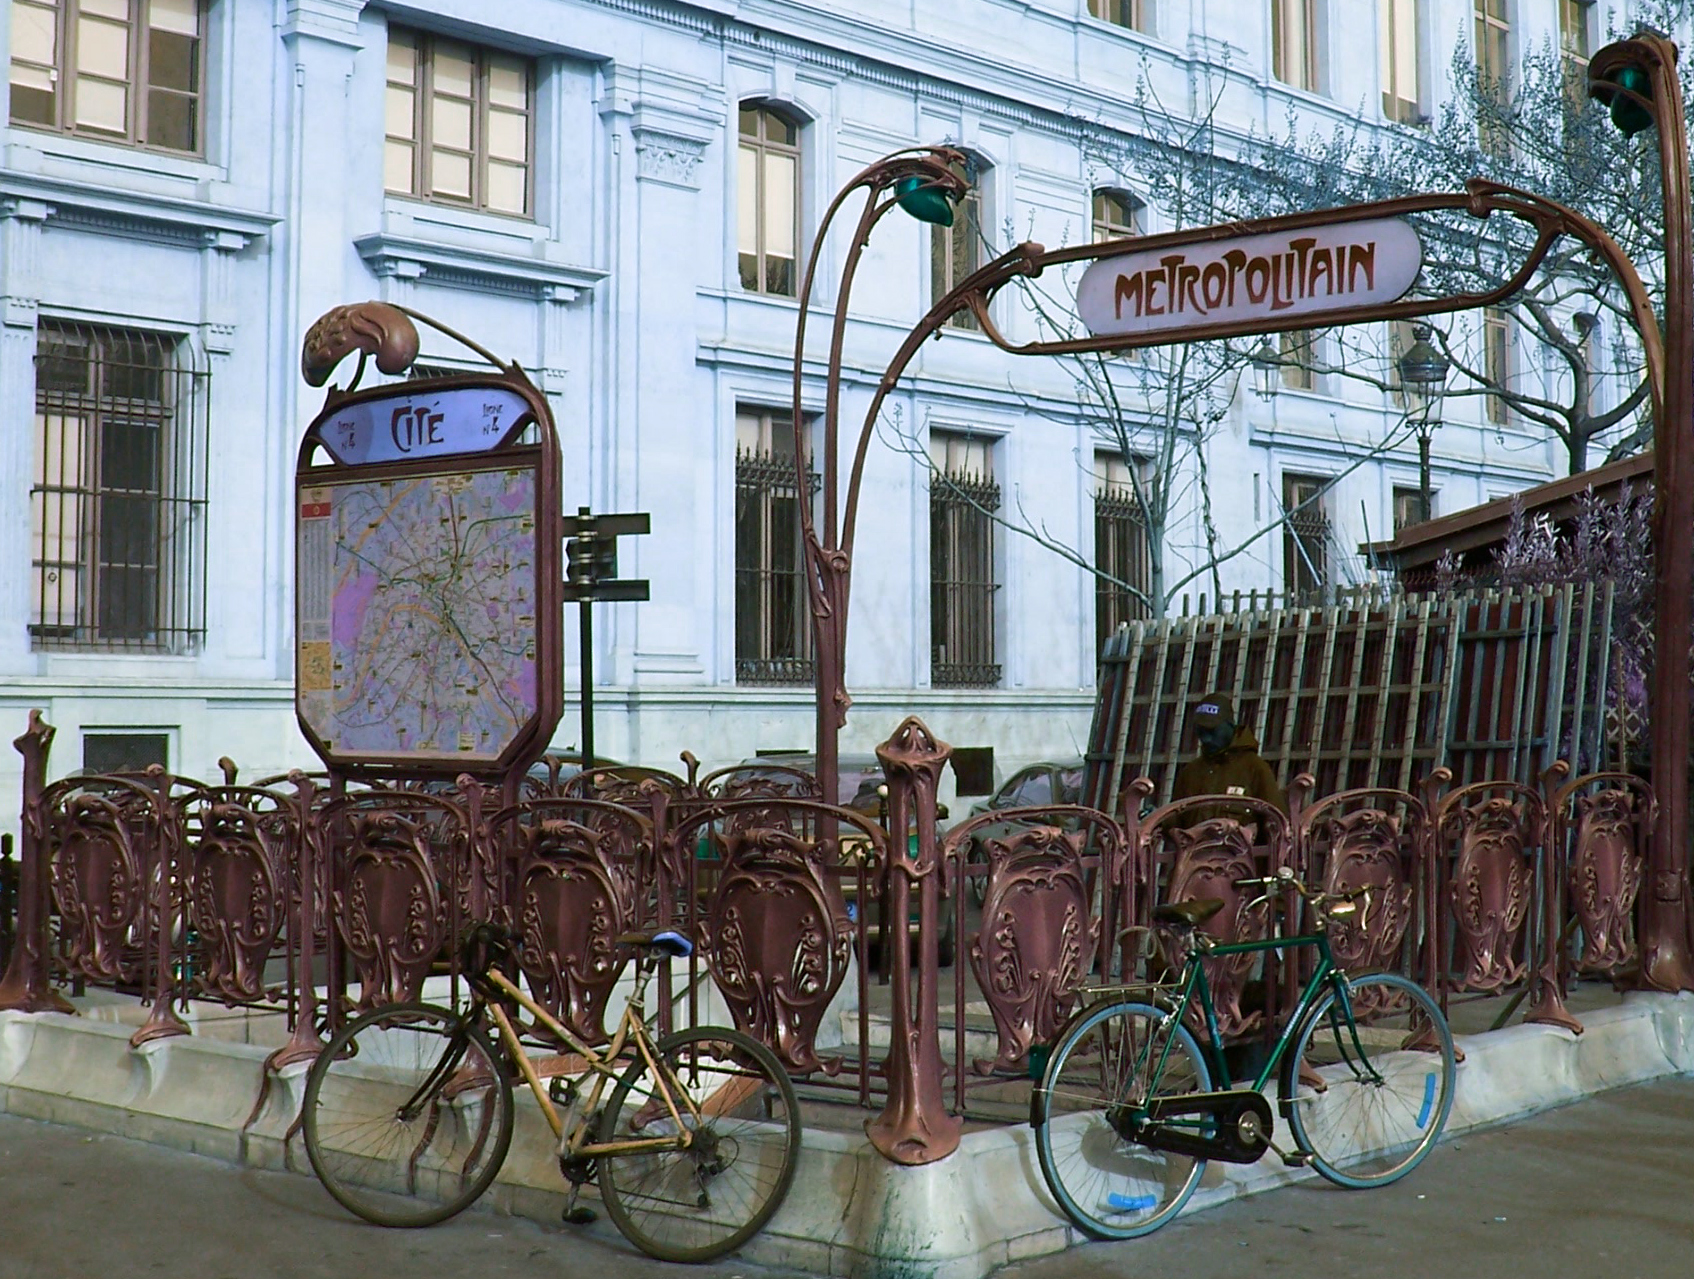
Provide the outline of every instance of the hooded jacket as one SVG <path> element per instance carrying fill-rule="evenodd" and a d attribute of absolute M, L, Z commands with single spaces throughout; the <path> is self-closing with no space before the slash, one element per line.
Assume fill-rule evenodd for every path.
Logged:
<path fill-rule="evenodd" d="M 1266 801 L 1287 815 L 1288 806 L 1285 794 L 1269 764 L 1258 754 L 1258 742 L 1253 732 L 1245 726 L 1238 726 L 1228 747 L 1213 756 L 1203 753 L 1182 765 L 1173 783 L 1172 801 L 1200 795 L 1247 796 Z M 1227 805 L 1219 805 L 1217 810 L 1195 815 L 1198 822 L 1221 816 L 1239 816 L 1241 810 L 1231 811 Z"/>

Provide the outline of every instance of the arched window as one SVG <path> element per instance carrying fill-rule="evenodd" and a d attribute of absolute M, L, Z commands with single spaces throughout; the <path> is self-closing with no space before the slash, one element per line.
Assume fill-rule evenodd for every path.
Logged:
<path fill-rule="evenodd" d="M 800 126 L 772 108 L 758 104 L 742 104 L 739 115 L 738 186 L 738 248 L 739 276 L 743 290 L 782 296 L 794 296 L 797 288 L 796 267 L 799 238 Z"/>
<path fill-rule="evenodd" d="M 970 184 L 967 194 L 956 206 L 951 226 L 931 225 L 931 305 L 938 301 L 981 265 L 985 208 L 983 193 L 988 166 L 972 157 L 956 169 Z M 949 327 L 977 330 L 978 324 L 973 312 L 966 310 L 956 313 L 946 321 Z"/>
<path fill-rule="evenodd" d="M 1092 194 L 1092 239 L 1095 243 L 1111 239 L 1139 236 L 1144 233 L 1141 218 L 1141 203 L 1122 191 L 1110 189 L 1099 189 Z"/>

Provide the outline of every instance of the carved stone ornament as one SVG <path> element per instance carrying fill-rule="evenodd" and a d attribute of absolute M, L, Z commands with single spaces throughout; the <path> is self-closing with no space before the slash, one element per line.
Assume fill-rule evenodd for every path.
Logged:
<path fill-rule="evenodd" d="M 980 933 L 970 946 L 973 969 L 999 1033 L 998 1053 L 992 1062 L 974 1062 L 978 1074 L 1019 1070 L 1033 1042 L 1051 1042 L 1071 1011 L 1098 937 L 1098 921 L 1091 911 L 1089 886 L 1082 868 L 1082 834 L 1039 825 L 981 843 L 989 865 Z"/>
<path fill-rule="evenodd" d="M 636 133 L 637 168 L 640 179 L 697 191 L 700 185 L 698 173 L 705 147 L 704 141 L 649 129 L 638 129 Z"/>
<path fill-rule="evenodd" d="M 838 1068 L 816 1056 L 815 1040 L 826 1011 L 847 973 L 855 933 L 838 882 L 823 869 L 833 859 L 833 844 L 806 839 L 779 827 L 726 832 L 721 841 L 726 853 L 723 869 L 708 903 L 703 927 L 705 959 L 738 1027 L 769 1046 L 793 1074 Z"/>

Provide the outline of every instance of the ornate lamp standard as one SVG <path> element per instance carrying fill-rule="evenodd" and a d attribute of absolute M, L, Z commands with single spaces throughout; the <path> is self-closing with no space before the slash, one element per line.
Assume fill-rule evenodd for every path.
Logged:
<path fill-rule="evenodd" d="M 807 447 L 802 409 L 802 380 L 810 297 L 824 241 L 835 214 L 854 191 L 865 190 L 865 203 L 847 251 L 837 292 L 826 373 L 822 452 L 822 523 L 818 527 L 808 502 L 799 505 L 807 567 L 806 581 L 814 626 L 817 771 L 825 802 L 839 803 L 838 734 L 851 700 L 844 686 L 844 667 L 852 552 L 859 490 L 870 434 L 868 421 L 858 440 L 842 512 L 838 465 L 841 369 L 850 291 L 872 228 L 896 205 L 921 222 L 951 226 L 955 205 L 965 196 L 969 184 L 960 174 L 967 160 L 963 152 L 943 147 L 922 147 L 890 154 L 861 171 L 836 194 L 819 225 L 801 284 L 795 348 L 792 413 L 798 493 L 808 492 Z"/>
<path fill-rule="evenodd" d="M 1431 517 L 1430 445 L 1433 431 L 1441 426 L 1440 400 L 1450 368 L 1450 361 L 1429 343 L 1433 331 L 1429 325 L 1413 325 L 1414 345 L 1401 356 L 1397 362 L 1401 384 L 1420 399 L 1421 412 L 1413 424 L 1419 446 L 1419 522 L 1428 522 Z"/>
<path fill-rule="evenodd" d="M 1694 639 L 1694 593 L 1688 588 L 1694 569 L 1694 386 L 1688 371 L 1694 367 L 1694 242 L 1690 202 L 1687 133 L 1674 44 L 1658 34 L 1643 33 L 1601 48 L 1590 61 L 1588 83 L 1591 98 L 1610 107 L 1612 121 L 1627 137 L 1651 127 L 1658 131 L 1664 220 L 1665 288 L 1663 311 L 1663 398 L 1655 424 L 1655 647 L 1652 682 L 1651 760 L 1658 811 L 1641 908 L 1641 986 L 1666 991 L 1694 990 L 1694 965 L 1690 961 L 1689 697 L 1694 667 L 1689 649 Z"/>

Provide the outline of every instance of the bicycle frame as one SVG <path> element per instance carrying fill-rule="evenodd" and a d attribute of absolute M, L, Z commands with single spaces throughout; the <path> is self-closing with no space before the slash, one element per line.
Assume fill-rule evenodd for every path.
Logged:
<path fill-rule="evenodd" d="M 593 1086 L 579 1107 L 570 1132 L 547 1091 L 536 1063 L 530 1059 L 505 1008 L 498 1001 L 483 1004 L 498 1026 L 501 1040 L 526 1081 L 560 1145 L 561 1156 L 576 1158 L 612 1157 L 646 1151 L 686 1149 L 693 1141 L 693 1130 L 678 1107 L 678 1093 L 689 1118 L 698 1123 L 703 1111 L 685 1091 L 671 1089 L 669 1073 L 658 1066 L 643 1015 L 645 990 L 657 963 L 639 964 L 635 986 L 609 1043 L 601 1051 L 590 1048 L 495 967 L 484 974 L 491 984 L 564 1042 L 572 1053 L 555 1055 L 547 1064 L 560 1067 L 547 1077 L 569 1076 L 578 1081 L 593 1074 Z M 652 1073 L 656 1090 L 677 1130 L 674 1136 L 607 1142 L 591 1141 L 589 1130 L 606 1087 L 621 1073 L 617 1064 L 631 1042 Z M 576 1069 L 573 1057 L 580 1058 L 582 1069 Z"/>
<path fill-rule="evenodd" d="M 1183 1019 L 1198 995 L 1205 1022 L 1206 1038 L 1200 1047 L 1215 1078 L 1226 1085 L 1232 1080 L 1222 1052 L 1220 1031 L 1203 960 L 1208 957 L 1257 953 L 1284 948 L 1314 947 L 1318 953 L 1317 966 L 1289 1014 L 1272 1049 L 1251 1087 L 1262 1091 L 1277 1072 L 1285 1054 L 1304 1017 L 1326 985 L 1334 989 L 1339 1007 L 1343 1010 L 1355 1061 L 1363 1064 L 1373 1082 L 1381 1079 L 1360 1039 L 1344 972 L 1335 962 L 1325 931 L 1245 942 L 1205 944 L 1198 942 L 1189 952 L 1177 995 L 1168 998 L 1167 1017 Z M 1162 1077 L 1174 1038 L 1166 1037 L 1157 1066 L 1149 1077 L 1151 1090 Z"/>

